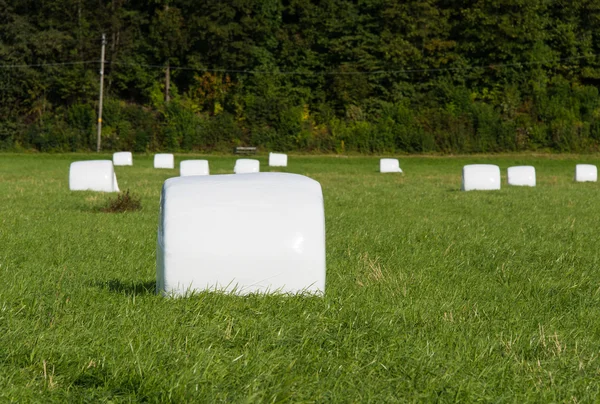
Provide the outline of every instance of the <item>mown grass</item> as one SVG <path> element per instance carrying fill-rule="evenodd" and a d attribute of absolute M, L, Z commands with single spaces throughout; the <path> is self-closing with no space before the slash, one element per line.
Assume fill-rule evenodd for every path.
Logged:
<path fill-rule="evenodd" d="M 325 197 L 327 237 L 327 287 L 325 297 L 229 296 L 207 293 L 184 299 L 168 299 L 155 295 L 155 251 L 159 195 L 162 182 L 179 171 L 153 169 L 151 156 L 134 156 L 134 167 L 116 167 L 120 187 L 142 197 L 142 210 L 108 215 L 99 211 L 112 196 L 98 193 L 68 191 L 68 169 L 70 161 L 98 158 L 94 155 L 5 155 L 0 155 L 0 401 L 29 402 L 73 401 L 150 402 L 319 402 L 414 401 L 583 402 L 598 401 L 600 362 L 600 246 L 599 183 L 573 183 L 575 163 L 598 163 L 597 156 L 543 156 L 407 157 L 400 160 L 405 175 L 378 174 L 378 158 L 290 157 L 289 172 L 305 174 L 321 182 Z M 503 173 L 502 191 L 459 193 L 462 165 L 483 162 L 499 164 Z M 506 167 L 518 164 L 536 165 L 538 188 L 507 187 Z M 231 173 L 235 157 L 209 157 L 212 174 Z M 261 157 L 262 170 L 267 170 L 265 157 Z"/>

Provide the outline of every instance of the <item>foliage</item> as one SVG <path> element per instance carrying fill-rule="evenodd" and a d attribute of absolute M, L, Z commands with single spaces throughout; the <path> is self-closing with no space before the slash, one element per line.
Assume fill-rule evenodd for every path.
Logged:
<path fill-rule="evenodd" d="M 108 213 L 115 213 L 132 212 L 140 210 L 142 208 L 141 201 L 141 197 L 131 192 L 128 188 L 125 192 L 119 192 L 114 199 L 110 199 L 102 210 L 103 212 Z"/>
<path fill-rule="evenodd" d="M 91 0 L 0 0 L 0 135 L 0 149 L 93 150 L 98 86 L 98 58 L 101 33 L 107 33 L 106 66 L 106 103 L 103 147 L 108 150 L 125 148 L 139 151 L 227 149 L 239 143 L 280 150 L 381 152 L 485 152 L 523 150 L 588 151 L 599 150 L 600 82 L 600 32 L 600 5 L 588 0 L 572 4 L 547 0 L 481 0 L 450 2 L 443 0 L 369 0 L 358 2 L 346 0 L 315 2 L 304 0 L 247 2 L 212 0 L 156 0 L 99 2 Z M 165 102 L 165 80 L 170 79 L 169 102 Z M 227 130 L 216 128 L 221 123 L 227 124 Z"/>

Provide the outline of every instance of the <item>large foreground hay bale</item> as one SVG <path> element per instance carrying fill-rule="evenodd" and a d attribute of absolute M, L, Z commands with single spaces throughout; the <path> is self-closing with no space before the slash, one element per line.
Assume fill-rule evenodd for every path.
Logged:
<path fill-rule="evenodd" d="M 166 180 L 162 188 L 157 251 L 157 290 L 168 295 L 182 295 L 194 291 L 216 290 L 239 294 L 258 292 L 273 293 L 325 293 L 325 235 L 323 197 L 320 184 L 305 176 L 282 173 L 256 173 L 258 174 L 179 177 Z"/>

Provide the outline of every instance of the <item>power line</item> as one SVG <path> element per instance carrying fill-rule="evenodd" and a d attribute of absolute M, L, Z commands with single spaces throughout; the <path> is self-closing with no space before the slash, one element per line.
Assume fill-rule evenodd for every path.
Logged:
<path fill-rule="evenodd" d="M 359 71 L 346 72 L 334 71 L 271 71 L 249 70 L 213 69 L 184 66 L 170 66 L 170 70 L 179 70 L 198 71 L 216 73 L 262 74 L 283 75 L 372 75 L 394 73 L 417 73 L 470 70 L 481 69 L 491 69 L 529 65 L 540 65 L 542 64 L 591 58 L 597 57 L 599 55 L 587 55 L 565 58 L 551 59 L 529 62 L 523 62 L 483 65 L 479 66 L 468 66 L 452 68 L 440 68 L 410 69 L 378 70 L 369 72 Z M 113 62 L 109 64 L 117 65 L 162 69 L 166 66 L 158 65 L 149 65 L 121 62 Z"/>
<path fill-rule="evenodd" d="M 504 63 L 484 65 L 441 68 L 401 69 L 366 71 L 350 71 L 346 72 L 340 71 L 276 71 L 254 70 L 232 69 L 215 69 L 186 66 L 170 66 L 170 70 L 196 71 L 200 72 L 221 73 L 244 74 L 296 75 L 312 75 L 316 76 L 337 75 L 369 75 L 388 74 L 441 72 L 462 71 L 481 69 L 494 69 L 508 67 L 519 67 L 569 61 L 592 58 L 596 58 L 599 55 L 588 55 L 526 62 Z M 0 67 L 5 69 L 14 68 L 57 66 L 93 64 L 99 64 L 99 61 L 80 61 L 78 62 L 50 63 L 14 65 L 0 65 Z M 121 62 L 105 62 L 108 65 L 138 67 L 152 69 L 165 69 L 164 65 L 145 64 Z"/>
<path fill-rule="evenodd" d="M 8 69 L 13 68 L 41 67 L 63 66 L 72 65 L 81 65 L 99 63 L 99 61 L 86 61 L 64 62 L 50 63 L 28 64 L 13 65 L 7 64 L 0 64 L 0 68 Z"/>

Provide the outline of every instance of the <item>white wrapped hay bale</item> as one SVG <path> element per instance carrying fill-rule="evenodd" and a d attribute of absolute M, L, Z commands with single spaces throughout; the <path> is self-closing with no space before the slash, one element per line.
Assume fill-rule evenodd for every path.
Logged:
<path fill-rule="evenodd" d="M 116 166 L 131 166 L 133 165 L 132 154 L 131 152 L 117 152 L 113 154 L 113 165 Z"/>
<path fill-rule="evenodd" d="M 500 177 L 500 170 L 497 165 L 483 164 L 475 164 L 471 165 L 467 165 L 463 167 L 462 176 L 462 191 L 479 190 L 499 190 L 501 186 Z"/>
<path fill-rule="evenodd" d="M 157 249 L 157 290 L 167 295 L 182 295 L 194 291 L 215 290 L 238 294 L 259 293 L 325 293 L 325 235 L 323 198 L 320 184 L 305 176 L 283 173 L 257 173 L 243 176 L 229 175 L 178 177 L 166 180 L 162 188 Z"/>
<path fill-rule="evenodd" d="M 174 167 L 174 155 L 169 153 L 158 153 L 160 154 L 155 154 L 154 159 L 154 168 L 169 169 L 173 169 Z"/>
<path fill-rule="evenodd" d="M 259 160 L 253 159 L 237 159 L 234 168 L 234 173 L 237 174 L 256 173 L 260 172 L 260 164 Z"/>
<path fill-rule="evenodd" d="M 69 186 L 70 190 L 87 190 L 105 192 L 119 192 L 117 180 L 112 161 L 108 160 L 93 160 L 89 161 L 71 162 L 69 174 Z"/>
<path fill-rule="evenodd" d="M 508 168 L 507 172 L 508 182 L 509 185 L 520 186 L 527 186 L 536 187 L 536 174 L 534 166 L 514 166 Z"/>
<path fill-rule="evenodd" d="M 190 176 L 205 175 L 209 175 L 209 164 L 207 160 L 184 160 L 180 162 L 180 176 Z"/>
<path fill-rule="evenodd" d="M 402 173 L 402 171 L 400 167 L 399 166 L 399 159 L 383 158 L 381 159 L 380 160 L 380 172 L 383 173 Z"/>
<path fill-rule="evenodd" d="M 597 182 L 597 168 L 595 165 L 585 164 L 577 164 L 575 174 L 575 182 Z"/>
<path fill-rule="evenodd" d="M 269 153 L 269 166 L 283 167 L 287 167 L 288 156 L 286 154 L 278 153 Z"/>

